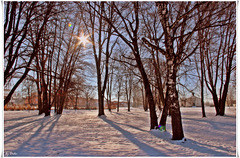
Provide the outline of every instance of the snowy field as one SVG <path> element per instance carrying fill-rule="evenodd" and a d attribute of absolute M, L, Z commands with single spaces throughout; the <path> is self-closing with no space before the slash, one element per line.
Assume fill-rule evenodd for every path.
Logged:
<path fill-rule="evenodd" d="M 171 122 L 170 117 L 168 117 L 166 133 L 158 130 L 149 131 L 149 112 L 145 112 L 141 109 L 134 108 L 131 112 L 127 112 L 127 109 L 121 109 L 118 114 L 114 109 L 112 113 L 105 111 L 106 117 L 97 117 L 97 110 L 65 110 L 61 116 L 57 116 L 45 117 L 37 115 L 38 111 L 4 111 L 4 152 L 5 156 L 62 156 L 119 156 L 123 157 L 128 156 L 183 156 L 206 156 L 210 157 L 215 156 L 236 156 L 236 108 L 226 108 L 226 117 L 215 116 L 215 112 L 213 107 L 206 107 L 207 118 L 201 118 L 201 108 L 181 108 L 184 133 L 187 141 L 183 143 L 178 141 L 171 141 Z"/>

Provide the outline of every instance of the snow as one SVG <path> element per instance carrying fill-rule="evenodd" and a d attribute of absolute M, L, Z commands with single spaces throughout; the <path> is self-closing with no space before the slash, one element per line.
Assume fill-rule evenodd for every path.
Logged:
<path fill-rule="evenodd" d="M 166 132 L 161 132 L 158 130 L 150 130 L 149 117 L 149 112 L 144 112 L 142 108 L 133 108 L 129 113 L 126 108 L 121 108 L 119 114 L 114 110 L 111 112 L 105 111 L 106 117 L 97 117 L 97 110 L 64 110 L 63 115 L 55 115 L 48 117 L 38 116 L 38 111 L 4 111 L 4 152 L 5 156 L 61 156 L 119 156 L 123 157 L 136 156 L 173 156 L 177 157 L 192 156 L 236 156 L 236 108 L 226 108 L 226 116 L 215 116 L 215 112 L 213 107 L 206 107 L 207 118 L 202 118 L 201 113 L 201 108 L 181 108 L 183 127 L 186 140 L 175 141 L 171 140 L 171 118 L 168 116 Z"/>

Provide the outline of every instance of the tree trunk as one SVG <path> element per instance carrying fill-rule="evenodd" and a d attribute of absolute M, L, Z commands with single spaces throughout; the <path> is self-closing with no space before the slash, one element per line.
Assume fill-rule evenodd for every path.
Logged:
<path fill-rule="evenodd" d="M 108 84 L 107 89 L 107 93 L 106 91 L 107 95 L 106 93 L 107 97 L 107 104 L 109 112 L 111 112 L 111 107 L 110 98 L 111 100 L 110 93 L 111 93 L 110 90 L 110 83 L 109 82 L 111 81 L 108 81 L 108 82 L 107 86 Z"/>
<path fill-rule="evenodd" d="M 226 81 L 225 81 L 223 93 L 220 100 L 219 105 L 219 114 L 220 116 L 224 116 L 225 114 L 225 106 L 228 90 L 230 78 L 230 70 L 227 70 Z"/>
<path fill-rule="evenodd" d="M 149 108 L 147 96 L 145 94 L 143 102 L 144 106 L 143 104 L 144 111 L 148 111 Z"/>
<path fill-rule="evenodd" d="M 165 107 L 165 100 L 163 90 L 162 80 L 161 77 L 162 79 L 161 75 L 162 76 L 160 71 L 160 67 L 158 53 L 157 51 L 156 58 L 155 60 L 154 52 L 150 53 L 152 54 L 152 58 L 154 69 L 155 74 L 156 78 L 157 87 L 159 95 L 160 103 L 159 101 L 160 106 L 159 104 L 160 108 L 158 109 L 161 110 L 161 103 L 163 107 L 164 105 Z M 157 63 L 156 61 L 157 59 Z"/>
<path fill-rule="evenodd" d="M 98 95 L 99 97 L 99 111 L 98 116 L 106 115 L 104 113 L 104 97 L 100 91 L 100 94 Z"/>
<path fill-rule="evenodd" d="M 202 113 L 202 117 L 206 117 L 205 109 L 204 104 L 204 69 L 203 71 L 204 67 L 203 68 L 204 64 L 204 59 L 202 51 L 200 55 L 201 55 L 201 101 Z"/>
<path fill-rule="evenodd" d="M 39 112 L 38 115 L 41 115 L 43 113 L 43 109 L 41 97 L 41 92 L 38 91 L 38 108 Z"/>
<path fill-rule="evenodd" d="M 158 127 L 157 118 L 155 107 L 155 105 L 152 93 L 149 82 L 147 75 L 145 72 L 138 50 L 137 46 L 135 46 L 135 48 L 136 52 L 134 53 L 136 62 L 137 62 L 137 66 L 140 72 L 142 77 L 145 90 L 147 99 L 148 101 L 150 112 L 150 123 L 151 121 L 150 129 L 156 129 L 154 128 Z"/>
<path fill-rule="evenodd" d="M 215 91 L 213 91 L 212 94 L 214 105 L 216 111 L 216 115 L 217 115 L 221 114 L 219 112 L 219 104 L 217 95 Z"/>
<path fill-rule="evenodd" d="M 58 107 L 57 114 L 62 114 L 64 106 L 66 95 L 67 94 L 61 93 L 60 97 L 59 98 L 59 103 Z M 50 111 L 50 110 L 49 109 L 49 111 Z"/>
<path fill-rule="evenodd" d="M 130 99 L 129 97 L 128 104 L 128 112 L 130 112 Z"/>
<path fill-rule="evenodd" d="M 142 87 L 142 99 L 143 107 L 144 111 L 147 111 L 148 110 L 148 106 L 147 99 L 145 94 L 143 85 L 141 83 Z"/>
<path fill-rule="evenodd" d="M 173 134 L 172 139 L 175 140 L 180 140 L 184 137 L 182 125 L 180 109 L 178 97 L 178 93 L 176 87 L 176 83 L 177 67 L 175 63 L 174 58 L 170 58 L 172 59 L 167 59 L 167 71 L 168 75 L 167 76 L 169 77 L 167 82 L 168 90 L 168 101 L 166 101 L 170 104 L 171 114 L 172 132 Z"/>
<path fill-rule="evenodd" d="M 43 80 L 42 85 L 43 99 L 43 110 L 45 114 L 45 116 L 49 116 L 50 114 L 49 108 L 48 105 L 49 107 L 48 102 L 47 87 L 47 86 Z"/>
<path fill-rule="evenodd" d="M 168 98 L 169 100 L 168 94 L 169 96 L 168 91 L 168 90 L 167 88 L 166 95 L 166 99 L 165 97 L 166 100 L 165 105 L 164 105 L 161 117 L 159 125 L 162 126 L 166 127 L 166 123 L 169 109 L 169 103 L 168 105 L 169 101 Z"/>
<path fill-rule="evenodd" d="M 128 81 L 126 78 L 125 84 L 126 98 L 127 100 L 128 110 L 130 113 L 130 102 L 131 92 L 131 88 L 130 81 L 128 83 Z M 130 80 L 130 78 L 128 79 Z M 129 90 L 128 88 L 129 86 Z"/>
<path fill-rule="evenodd" d="M 202 113 L 202 117 L 206 117 L 205 109 L 204 102 L 204 88 L 201 80 L 201 103 Z"/>
<path fill-rule="evenodd" d="M 98 85 L 97 83 L 98 87 L 98 102 L 99 106 L 98 111 L 98 116 L 105 115 L 104 112 L 104 92 L 102 92 L 101 76 L 100 69 L 100 64 L 101 63 L 97 62 L 97 79 Z"/>
<path fill-rule="evenodd" d="M 117 112 L 119 112 L 119 108 L 120 104 L 119 106 L 120 102 L 120 91 L 118 91 L 118 97 L 117 108 Z"/>

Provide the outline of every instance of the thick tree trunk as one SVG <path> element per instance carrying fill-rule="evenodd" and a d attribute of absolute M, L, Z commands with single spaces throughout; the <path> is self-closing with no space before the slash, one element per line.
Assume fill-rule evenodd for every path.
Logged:
<path fill-rule="evenodd" d="M 43 113 L 43 109 L 41 97 L 41 92 L 38 91 L 38 108 L 39 112 L 38 115 L 41 115 Z"/>
<path fill-rule="evenodd" d="M 43 98 L 43 110 L 45 114 L 45 116 L 49 116 L 50 114 L 48 102 L 48 97 L 47 93 L 48 95 L 47 90 L 47 86 L 44 81 L 43 83 L 42 81 L 43 88 L 42 86 Z"/>
<path fill-rule="evenodd" d="M 145 111 L 149 110 L 148 109 L 148 103 L 145 93 L 143 85 L 142 88 L 142 100 L 144 112 Z M 141 85 L 142 85 L 142 84 L 141 83 Z"/>
<path fill-rule="evenodd" d="M 97 75 L 98 77 L 97 76 L 98 80 L 98 106 L 99 104 L 98 109 L 98 116 L 105 115 L 104 112 L 104 93 L 101 87 L 102 83 L 101 85 L 101 78 L 100 74 L 101 76 L 100 71 L 99 69 L 99 74 Z M 100 70 L 100 67 L 99 68 Z"/>
<path fill-rule="evenodd" d="M 104 97 L 101 92 L 99 95 L 99 111 L 98 116 L 100 116 L 105 115 L 104 110 Z"/>
<path fill-rule="evenodd" d="M 228 74 L 227 72 L 227 77 L 225 78 L 227 78 L 225 82 L 224 87 L 223 93 L 219 103 L 219 114 L 220 116 L 224 116 L 225 114 L 225 106 L 228 90 L 230 78 L 230 73 Z"/>
<path fill-rule="evenodd" d="M 61 96 L 59 98 L 59 103 L 58 107 L 57 114 L 62 114 L 64 106 L 65 99 L 65 97 L 66 99 L 65 94 L 61 93 Z M 50 110 L 49 109 L 49 111 L 50 111 Z"/>
<path fill-rule="evenodd" d="M 147 75 L 145 72 L 139 53 L 137 50 L 139 49 L 135 46 L 135 48 L 136 52 L 134 53 L 136 62 L 137 62 L 137 65 L 143 79 L 144 89 L 145 87 L 145 93 L 148 101 L 150 112 L 150 123 L 151 121 L 150 129 L 155 129 L 158 125 L 157 121 L 157 117 L 155 107 L 155 105 L 152 93 L 149 82 Z"/>
<path fill-rule="evenodd" d="M 128 101 L 128 112 L 130 112 L 130 98 Z"/>
<path fill-rule="evenodd" d="M 143 104 L 144 111 L 148 111 L 149 107 L 148 102 L 146 94 L 143 101 L 144 106 Z"/>
<path fill-rule="evenodd" d="M 168 80 L 167 84 L 168 90 L 168 101 L 166 101 L 170 104 L 171 114 L 172 132 L 173 134 L 172 139 L 175 140 L 180 140 L 184 137 L 182 124 L 181 117 L 179 102 L 178 97 L 178 93 L 176 87 L 176 83 L 177 67 L 175 63 L 174 58 L 170 58 L 172 59 L 167 59 L 167 66 Z"/>
<path fill-rule="evenodd" d="M 219 108 L 219 104 L 217 95 L 215 91 L 213 92 L 212 93 L 212 94 L 214 105 L 216 111 L 216 115 L 220 115 Z"/>
<path fill-rule="evenodd" d="M 98 116 L 105 115 L 104 112 L 104 93 L 102 91 L 101 84 L 102 86 L 101 82 L 101 78 L 100 67 L 99 65 L 97 68 L 97 78 L 98 82 L 97 80 L 98 84 L 98 102 L 99 106 L 98 111 Z"/>
<path fill-rule="evenodd" d="M 98 94 L 98 116 L 105 115 L 104 112 L 104 90 L 105 92 L 104 86 L 102 89 L 101 73 L 100 60 L 101 58 L 99 57 L 98 59 L 96 54 L 95 52 L 95 58 L 97 73 L 97 78 Z"/>
<path fill-rule="evenodd" d="M 225 106 L 226 98 L 224 101 L 223 97 L 220 102 L 219 114 L 220 116 L 224 116 L 225 114 Z"/>

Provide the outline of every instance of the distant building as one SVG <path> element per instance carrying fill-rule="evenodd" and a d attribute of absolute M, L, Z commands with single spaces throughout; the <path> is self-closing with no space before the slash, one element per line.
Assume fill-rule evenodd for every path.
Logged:
<path fill-rule="evenodd" d="M 111 101 L 111 109 L 116 109 L 118 104 L 118 101 Z M 128 105 L 128 103 L 126 102 L 119 102 L 119 107 L 127 107 Z M 108 107 L 108 105 L 106 101 L 105 103 L 105 109 L 109 108 Z"/>
<path fill-rule="evenodd" d="M 76 99 L 77 98 L 72 96 L 70 97 L 69 97 L 65 104 L 65 108 L 68 109 L 97 109 L 98 104 L 98 100 L 96 99 L 90 98 L 86 99 L 86 98 L 79 97 Z M 76 102 L 77 100 L 77 104 Z"/>
<path fill-rule="evenodd" d="M 201 99 L 195 96 L 192 96 L 188 98 L 180 98 L 180 106 L 186 107 L 190 107 L 194 106 L 199 107 L 201 106 Z"/>

